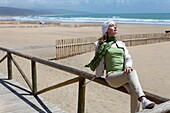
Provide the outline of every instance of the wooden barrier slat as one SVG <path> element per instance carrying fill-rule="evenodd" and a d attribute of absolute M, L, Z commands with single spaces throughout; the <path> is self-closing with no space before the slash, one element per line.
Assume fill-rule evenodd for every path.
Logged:
<path fill-rule="evenodd" d="M 7 57 L 7 55 L 5 55 L 0 61 L 0 63 L 6 59 Z"/>
<path fill-rule="evenodd" d="M 57 88 L 71 84 L 79 81 L 79 77 L 77 77 L 72 79 L 71 79 L 61 83 L 51 86 L 47 88 L 43 89 L 40 91 L 36 92 L 36 95 L 38 95 L 46 92 Z"/>
<path fill-rule="evenodd" d="M 32 90 L 31 83 L 25 74 L 22 70 L 21 68 L 12 56 L 11 55 L 11 59 L 20 73 L 24 79 L 31 90 Z"/>

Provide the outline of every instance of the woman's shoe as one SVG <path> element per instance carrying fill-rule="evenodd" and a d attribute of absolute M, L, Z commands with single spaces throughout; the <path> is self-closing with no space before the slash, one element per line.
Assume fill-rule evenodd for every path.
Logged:
<path fill-rule="evenodd" d="M 147 99 L 143 99 L 142 102 L 142 109 L 150 109 L 154 108 L 155 104 L 155 103 Z"/>

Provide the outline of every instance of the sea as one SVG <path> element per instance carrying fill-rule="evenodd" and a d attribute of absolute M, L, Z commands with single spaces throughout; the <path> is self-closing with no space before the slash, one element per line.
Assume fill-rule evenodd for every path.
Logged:
<path fill-rule="evenodd" d="M 140 24 L 157 25 L 170 26 L 170 13 L 125 13 L 107 14 L 97 14 L 91 13 L 73 14 L 66 13 L 62 14 L 44 15 L 25 16 L 14 16 L 4 17 L 0 17 L 0 20 L 9 20 L 26 21 L 36 21 L 51 22 L 55 22 L 80 23 L 90 23 L 95 24 L 102 23 L 105 21 L 109 20 L 113 20 L 117 23 L 126 24 Z"/>

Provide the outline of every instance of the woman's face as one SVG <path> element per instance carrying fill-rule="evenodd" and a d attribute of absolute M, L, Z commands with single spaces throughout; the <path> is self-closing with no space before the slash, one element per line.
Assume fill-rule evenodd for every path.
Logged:
<path fill-rule="evenodd" d="M 110 24 L 108 28 L 108 32 L 107 30 L 109 36 L 113 36 L 117 34 L 117 24 Z"/>

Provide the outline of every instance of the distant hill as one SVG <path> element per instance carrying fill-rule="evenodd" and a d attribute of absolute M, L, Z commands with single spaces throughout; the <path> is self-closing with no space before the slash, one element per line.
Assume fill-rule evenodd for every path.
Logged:
<path fill-rule="evenodd" d="M 44 10 L 43 8 L 43 10 L 41 9 L 37 10 L 33 9 L 35 10 L 29 9 L 14 8 L 12 7 L 0 7 L 0 16 L 22 16 L 35 15 L 39 15 L 54 14 L 85 14 L 88 12 L 76 11 L 61 9 L 48 9 Z"/>
<path fill-rule="evenodd" d="M 45 11 L 49 12 L 53 14 L 89 14 L 89 12 L 77 11 L 70 10 L 62 9 L 46 9 Z"/>
<path fill-rule="evenodd" d="M 0 7 L 0 15 L 3 16 L 19 16 L 23 15 L 21 16 L 32 15 L 37 15 L 46 14 L 49 12 L 42 12 L 34 10 L 26 9 L 15 8 L 9 7 Z"/>

